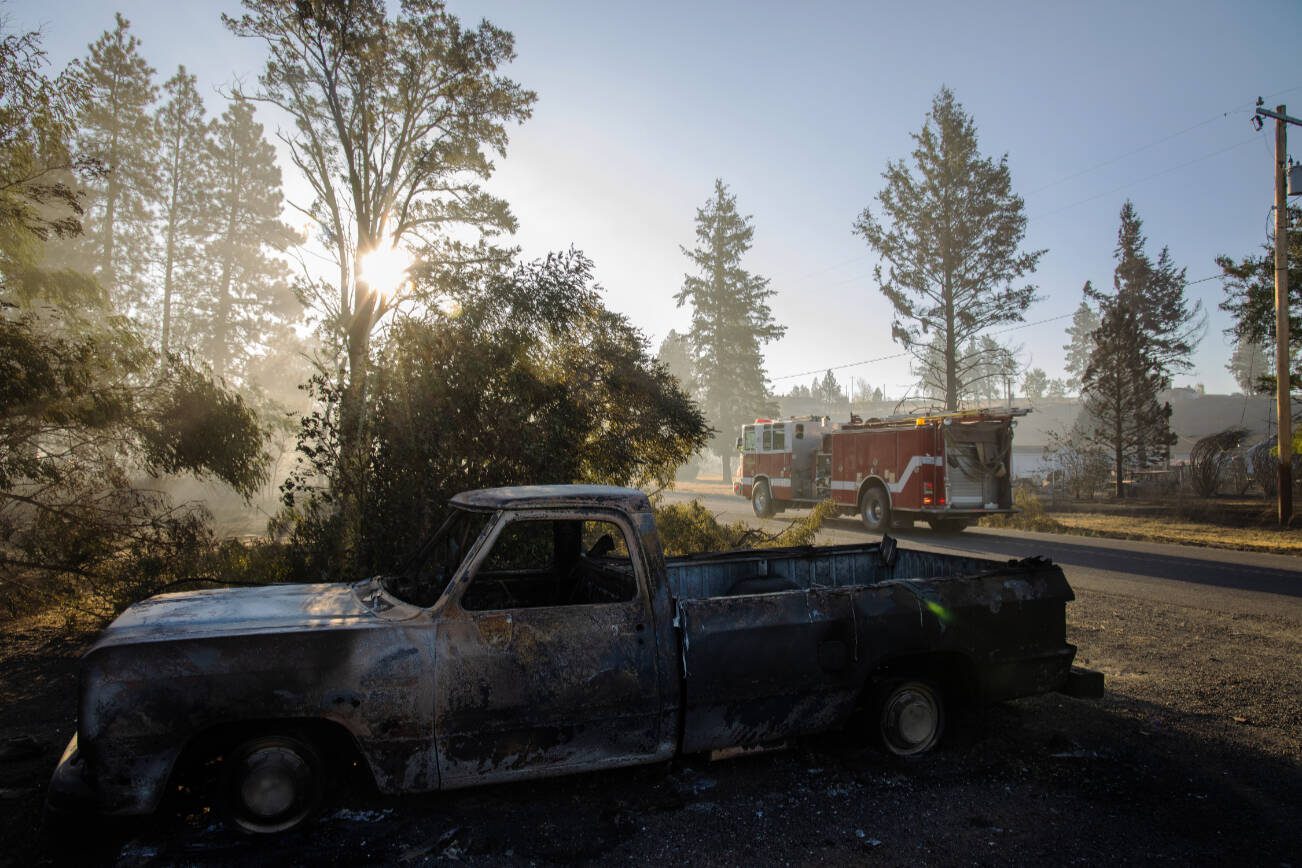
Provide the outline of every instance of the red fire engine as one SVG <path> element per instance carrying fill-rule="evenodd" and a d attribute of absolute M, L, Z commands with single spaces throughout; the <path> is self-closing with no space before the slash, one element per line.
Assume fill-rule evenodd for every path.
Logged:
<path fill-rule="evenodd" d="M 742 457 L 733 486 L 735 494 L 751 499 L 756 516 L 766 518 L 789 507 L 808 507 L 830 498 L 848 514 L 858 513 L 868 530 L 881 533 L 892 525 L 924 520 L 939 531 L 959 531 L 984 515 L 1013 512 L 1010 465 L 1013 430 L 1016 418 L 1030 412 L 1022 409 L 964 411 L 946 414 L 835 423 L 826 417 L 763 420 L 744 426 L 737 445 Z"/>

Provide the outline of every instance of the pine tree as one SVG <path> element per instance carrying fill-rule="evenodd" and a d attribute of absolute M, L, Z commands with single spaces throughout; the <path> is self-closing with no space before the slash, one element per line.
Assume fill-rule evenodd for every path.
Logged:
<path fill-rule="evenodd" d="M 1226 367 L 1233 375 L 1236 383 L 1245 395 L 1271 391 L 1270 384 L 1263 384 L 1263 378 L 1274 379 L 1274 357 L 1271 348 L 1262 343 L 1240 338 L 1235 342 L 1231 357 Z"/>
<path fill-rule="evenodd" d="M 670 330 L 662 342 L 657 354 L 657 359 L 680 383 L 685 390 L 690 390 L 694 379 L 690 344 L 687 335 L 681 334 L 674 330 Z"/>
<path fill-rule="evenodd" d="M 160 351 L 165 364 L 169 352 L 173 350 L 177 303 L 191 301 L 202 278 L 210 190 L 206 186 L 203 175 L 208 154 L 210 125 L 205 118 L 205 108 L 196 87 L 196 78 L 181 67 L 163 86 L 168 98 L 157 114 L 157 132 L 162 145 L 159 163 L 158 211 L 163 237 L 163 250 Z"/>
<path fill-rule="evenodd" d="M 885 224 L 867 208 L 853 226 L 889 268 L 884 278 L 880 264 L 875 271 L 880 288 L 895 309 L 892 337 L 912 352 L 919 367 L 940 366 L 924 378 L 942 384 L 946 409 L 957 409 L 964 386 L 960 365 L 965 343 L 994 325 L 1021 320 L 1023 312 L 1036 299 L 1034 285 L 1015 285 L 1034 270 L 1044 251 L 1019 251 L 1027 229 L 1022 198 L 1013 193 L 1006 155 L 997 162 L 979 154 L 975 125 L 949 89 L 943 87 L 934 100 L 923 129 L 913 136 L 916 146 L 912 154 L 916 172 L 901 161 L 889 163 L 883 176 L 886 184 L 877 197 Z"/>
<path fill-rule="evenodd" d="M 1069 343 L 1063 346 L 1064 354 L 1064 367 L 1068 376 L 1065 383 L 1066 388 L 1077 393 L 1081 387 L 1081 378 L 1088 365 L 1093 349 L 1093 331 L 1099 327 L 1099 316 L 1084 298 L 1073 315 L 1071 324 L 1066 330 L 1069 337 Z"/>
<path fill-rule="evenodd" d="M 767 410 L 771 402 L 767 396 L 761 346 L 784 335 L 785 327 L 774 322 L 768 302 L 774 291 L 768 288 L 769 281 L 741 268 L 741 259 L 751 246 L 754 231 L 750 216 L 741 216 L 736 209 L 736 200 L 722 180 L 716 180 L 713 196 L 696 213 L 696 248 L 681 248 L 700 272 L 699 276 L 688 274 L 675 298 L 678 305 L 692 304 L 692 324 L 688 334 L 692 349 L 696 381 L 706 414 L 715 431 L 712 447 L 721 453 L 724 481 L 731 477 L 731 445 L 741 425 Z"/>
<path fill-rule="evenodd" d="M 218 378 L 246 381 L 249 361 L 263 349 L 271 335 L 284 332 L 285 323 L 299 316 L 300 307 L 290 288 L 286 264 L 273 254 L 300 240 L 292 228 L 282 222 L 282 178 L 273 147 L 266 139 L 249 100 L 236 98 L 227 108 L 212 132 L 206 189 L 212 223 L 206 252 L 209 262 L 208 282 L 198 304 L 195 339 Z"/>
<path fill-rule="evenodd" d="M 1158 397 L 1163 387 L 1162 376 L 1153 367 L 1140 306 L 1125 294 L 1107 295 L 1096 292 L 1087 283 L 1087 289 L 1097 301 L 1101 315 L 1099 328 L 1094 331 L 1095 348 L 1083 377 L 1084 408 L 1089 421 L 1086 434 L 1088 442 L 1111 453 L 1117 497 L 1123 496 L 1126 467 L 1141 467 L 1166 455 L 1175 438 L 1169 429 L 1170 404 L 1159 404 Z"/>
<path fill-rule="evenodd" d="M 1176 439 L 1169 426 L 1170 405 L 1158 403 L 1161 391 L 1170 388 L 1173 372 L 1187 367 L 1201 322 L 1201 307 L 1189 306 L 1184 294 L 1184 271 L 1175 267 L 1165 247 L 1155 264 L 1146 254 L 1142 223 L 1129 200 L 1121 208 L 1112 295 L 1096 290 L 1087 281 L 1084 295 L 1097 304 L 1100 325 L 1093 331 L 1094 347 L 1082 379 L 1085 407 L 1091 419 L 1089 433 L 1092 442 L 1112 454 L 1117 496 L 1121 497 L 1126 467 L 1144 468 L 1165 459 Z"/>
<path fill-rule="evenodd" d="M 1228 296 L 1219 307 L 1234 316 L 1234 324 L 1225 331 L 1238 344 L 1260 345 L 1267 350 L 1266 366 L 1257 372 L 1257 386 L 1269 391 L 1275 388 L 1276 375 L 1273 347 L 1276 342 L 1274 295 L 1274 271 L 1273 242 L 1263 246 L 1259 255 L 1249 255 L 1237 261 L 1226 255 L 1217 256 L 1216 262 L 1223 272 Z M 1292 391 L 1302 389 L 1302 232 L 1295 228 L 1289 234 L 1287 251 L 1289 298 L 1289 333 Z M 1289 208 L 1289 224 L 1293 227 L 1302 226 L 1302 208 Z"/>
<path fill-rule="evenodd" d="M 88 189 L 84 242 L 78 245 L 78 263 L 100 280 L 118 310 L 146 314 L 149 300 L 148 269 L 153 253 L 152 221 L 149 204 L 156 196 L 157 174 L 157 132 L 150 109 L 158 90 L 153 83 L 154 70 L 139 53 L 139 40 L 129 32 L 130 23 L 120 13 L 115 15 L 115 26 L 90 45 L 88 57 L 74 62 L 73 73 L 84 86 L 78 108 L 76 149 L 83 155 L 98 160 L 106 170 L 103 180 Z"/>
<path fill-rule="evenodd" d="M 1036 367 L 1027 371 L 1022 384 L 1023 395 L 1032 400 L 1038 400 L 1044 396 L 1049 386 L 1049 378 L 1043 369 Z"/>

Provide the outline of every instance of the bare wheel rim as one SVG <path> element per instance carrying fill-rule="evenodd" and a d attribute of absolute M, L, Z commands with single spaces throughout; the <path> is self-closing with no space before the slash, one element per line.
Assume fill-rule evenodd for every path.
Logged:
<path fill-rule="evenodd" d="M 899 686 L 890 693 L 882 705 L 880 723 L 884 743 L 892 753 L 902 756 L 915 755 L 929 750 L 938 741 L 942 722 L 940 702 L 934 690 L 927 685 L 917 682 L 911 682 Z"/>
<path fill-rule="evenodd" d="M 232 758 L 234 763 L 228 791 L 231 797 L 232 819 L 243 830 L 256 833 L 272 833 L 286 830 L 300 824 L 315 808 L 320 798 L 320 781 L 317 761 L 310 748 L 292 739 L 266 738 L 250 742 L 240 748 Z"/>

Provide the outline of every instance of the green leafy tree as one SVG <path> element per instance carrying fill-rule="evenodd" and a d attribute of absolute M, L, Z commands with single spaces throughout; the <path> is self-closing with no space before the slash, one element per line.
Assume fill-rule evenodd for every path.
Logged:
<path fill-rule="evenodd" d="M 1060 378 L 1055 378 L 1049 381 L 1047 388 L 1047 397 L 1055 399 L 1061 399 L 1067 396 L 1067 382 Z"/>
<path fill-rule="evenodd" d="M 879 287 L 894 307 L 893 338 L 913 353 L 915 366 L 930 369 L 920 374 L 924 380 L 943 384 L 943 399 L 947 410 L 957 409 L 963 392 L 962 363 L 965 346 L 978 335 L 997 324 L 1018 321 L 1036 297 L 1034 285 L 1016 285 L 1034 270 L 1044 251 L 1020 251 L 1027 227 L 1022 198 L 1014 194 L 1006 155 L 997 162 L 980 154 L 975 125 L 948 88 L 940 89 L 920 133 L 914 134 L 913 169 L 903 161 L 889 163 L 883 176 L 887 184 L 878 194 L 879 213 L 867 207 L 853 226 L 885 264 L 875 269 Z"/>
<path fill-rule="evenodd" d="M 193 305 L 195 290 L 202 279 L 206 225 L 213 191 L 204 182 L 210 125 L 205 117 L 205 109 L 196 87 L 196 78 L 181 67 L 164 85 L 166 100 L 157 113 L 157 133 L 161 144 L 157 208 L 163 235 L 163 259 L 160 352 L 165 359 L 172 350 L 175 314 L 178 295 Z"/>
<path fill-rule="evenodd" d="M 1042 369 L 1037 367 L 1026 372 L 1022 384 L 1022 391 L 1025 396 L 1033 400 L 1038 400 L 1046 395 L 1049 385 L 1049 379 L 1046 372 Z"/>
<path fill-rule="evenodd" d="M 772 404 L 767 393 L 761 346 L 784 335 L 785 327 L 775 323 L 767 300 L 775 293 L 768 288 L 769 280 L 744 270 L 740 261 L 751 246 L 754 231 L 750 217 L 738 214 L 736 200 L 722 180 L 716 180 L 713 195 L 696 213 L 696 248 L 681 248 L 699 272 L 687 275 L 675 299 L 679 306 L 692 305 L 692 324 L 688 334 L 692 349 L 697 388 L 707 416 L 715 430 L 711 447 L 722 455 L 723 480 L 731 479 L 731 449 L 740 426 L 759 415 L 770 411 Z"/>
<path fill-rule="evenodd" d="M 457 290 L 458 316 L 400 317 L 373 365 L 367 448 L 368 496 L 357 563 L 342 566 L 347 575 L 364 575 L 389 570 L 399 564 L 442 519 L 447 500 L 458 491 L 494 485 L 585 482 L 665 487 L 678 467 L 705 444 L 709 431 L 699 410 L 665 366 L 651 358 L 645 338 L 621 316 L 606 309 L 592 281 L 591 262 L 574 252 L 519 267 L 509 275 L 480 277 Z M 330 502 L 338 493 L 327 477 L 338 472 L 340 389 L 320 376 L 312 384 L 323 400 L 322 408 L 304 419 L 300 468 L 287 484 L 285 523 L 312 563 L 337 572 L 333 549 L 341 518 Z"/>
<path fill-rule="evenodd" d="M 291 288 L 287 266 L 279 254 L 303 239 L 280 218 L 283 210 L 282 178 L 273 147 L 265 138 L 262 126 L 255 121 L 252 103 L 238 97 L 231 102 L 212 131 L 206 162 L 205 191 L 207 202 L 206 278 L 196 299 L 193 339 L 217 377 L 248 384 L 251 364 L 269 352 L 271 342 L 297 344 L 291 325 L 302 317 L 302 307 Z"/>
<path fill-rule="evenodd" d="M 1266 349 L 1265 365 L 1257 372 L 1255 388 L 1274 391 L 1276 380 L 1275 356 L 1272 348 L 1276 345 L 1276 337 L 1273 242 L 1263 245 L 1260 253 L 1236 260 L 1226 255 L 1218 256 L 1215 262 L 1222 270 L 1228 297 L 1219 306 L 1234 317 L 1234 324 L 1225 331 L 1240 346 L 1260 346 Z M 1291 366 L 1291 391 L 1302 391 L 1302 233 L 1295 228 L 1302 225 L 1302 209 L 1289 208 L 1289 224 L 1294 228 L 1288 237 L 1287 254 L 1289 281 L 1289 339 Z"/>
<path fill-rule="evenodd" d="M 1088 365 L 1094 346 L 1093 333 L 1099 326 L 1099 316 L 1084 298 L 1072 316 L 1071 325 L 1066 329 L 1069 341 L 1064 347 L 1064 367 L 1068 376 L 1065 384 L 1067 389 L 1078 392 L 1081 387 L 1081 378 Z"/>
<path fill-rule="evenodd" d="M 99 161 L 106 170 L 100 182 L 90 184 L 86 201 L 85 231 L 77 248 L 76 264 L 94 276 L 107 290 L 115 308 L 145 315 L 150 311 L 148 269 L 154 254 L 153 222 L 149 203 L 157 198 L 158 138 L 151 107 L 158 91 L 153 82 L 154 70 L 139 53 L 140 41 L 131 33 L 129 21 L 117 13 L 114 27 L 89 46 L 89 56 L 74 62 L 72 73 L 81 81 L 76 128 L 76 148 L 81 154 Z"/>
<path fill-rule="evenodd" d="M 505 154 L 508 125 L 528 118 L 536 96 L 499 72 L 515 56 L 513 36 L 486 21 L 468 29 L 437 0 L 406 0 L 391 18 L 380 1 L 306 2 L 299 0 L 245 0 L 245 15 L 223 19 L 233 34 L 265 42 L 269 55 L 256 97 L 284 111 L 294 126 L 281 134 L 290 161 L 313 189 L 313 201 L 297 206 L 315 225 L 317 237 L 328 246 L 339 272 L 336 280 L 318 285 L 310 296 L 325 318 L 329 337 L 339 349 L 344 388 L 341 398 L 341 471 L 333 477 L 343 489 L 338 504 L 351 518 L 340 537 L 342 551 L 355 550 L 365 493 L 366 391 L 373 331 L 399 298 L 398 287 L 369 285 L 364 258 L 391 249 L 413 250 L 420 262 L 411 272 L 410 292 L 426 300 L 466 269 L 505 268 L 511 254 L 491 242 L 516 228 L 507 203 L 487 193 L 481 185 L 494 169 L 490 154 Z"/>

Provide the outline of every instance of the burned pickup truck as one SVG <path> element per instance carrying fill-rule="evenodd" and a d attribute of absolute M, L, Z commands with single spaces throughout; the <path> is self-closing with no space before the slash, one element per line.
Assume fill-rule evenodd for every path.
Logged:
<path fill-rule="evenodd" d="M 449 517 L 402 573 L 349 584 L 285 585 L 166 594 L 135 604 L 110 625 L 82 660 L 78 729 L 55 772 L 49 794 L 52 809 L 87 803 L 102 814 L 150 813 L 192 774 L 206 773 L 230 822 L 249 832 L 273 832 L 296 826 L 318 809 L 332 775 L 360 767 L 383 793 L 432 790 L 662 761 L 680 754 L 763 746 L 856 722 L 893 754 L 918 755 L 938 744 L 948 712 L 960 704 L 982 704 L 1058 690 L 1084 695 L 1102 690 L 1100 675 L 1072 669 L 1075 648 L 1065 641 L 1065 604 L 1074 597 L 1060 569 L 1041 559 L 1005 563 L 900 549 L 892 541 L 837 547 L 751 550 L 665 559 L 648 499 L 635 490 L 592 486 L 538 486 L 471 491 L 453 498 Z"/>

